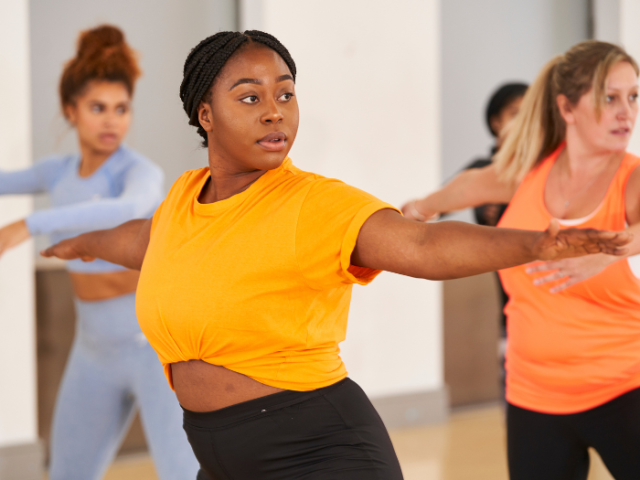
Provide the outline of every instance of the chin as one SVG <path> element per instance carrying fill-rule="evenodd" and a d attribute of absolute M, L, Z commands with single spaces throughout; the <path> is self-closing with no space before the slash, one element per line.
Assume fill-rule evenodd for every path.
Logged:
<path fill-rule="evenodd" d="M 120 146 L 120 142 L 116 143 L 110 144 L 99 143 L 93 147 L 94 151 L 100 154 L 105 155 L 114 153 L 119 147 Z"/>
<path fill-rule="evenodd" d="M 280 167 L 288 155 L 289 149 L 284 150 L 279 152 L 264 152 L 258 159 L 254 157 L 255 167 L 261 170 L 272 170 Z"/>

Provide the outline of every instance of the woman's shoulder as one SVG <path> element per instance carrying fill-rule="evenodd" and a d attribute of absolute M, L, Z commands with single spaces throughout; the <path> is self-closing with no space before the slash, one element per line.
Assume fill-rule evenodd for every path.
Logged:
<path fill-rule="evenodd" d="M 336 205 L 365 202 L 382 202 L 377 197 L 357 187 L 351 185 L 339 179 L 325 176 L 315 173 L 302 170 L 290 164 L 287 168 L 289 177 L 295 182 L 302 186 L 305 193 L 304 198 L 304 204 L 308 206 L 318 204 L 323 206 Z"/>

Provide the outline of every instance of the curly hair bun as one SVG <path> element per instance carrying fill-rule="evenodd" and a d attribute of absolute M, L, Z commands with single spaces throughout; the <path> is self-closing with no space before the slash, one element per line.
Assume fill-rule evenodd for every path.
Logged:
<path fill-rule="evenodd" d="M 96 80 L 101 81 L 122 82 L 129 93 L 133 94 L 135 83 L 141 74 L 136 53 L 127 43 L 123 32 L 117 27 L 110 25 L 102 25 L 92 29 L 81 32 L 78 39 L 76 56 L 66 63 L 61 77 L 59 90 L 62 107 L 73 104 L 78 95 L 82 93 L 89 82 Z"/>

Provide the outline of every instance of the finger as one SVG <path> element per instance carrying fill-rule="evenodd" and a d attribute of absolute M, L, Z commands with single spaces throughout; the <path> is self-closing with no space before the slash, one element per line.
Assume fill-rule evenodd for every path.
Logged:
<path fill-rule="evenodd" d="M 554 270 L 556 270 L 561 267 L 560 262 L 556 262 L 550 261 L 552 262 L 537 262 L 534 264 L 529 264 L 526 270 L 526 273 L 531 274 L 540 272 L 544 272 Z"/>
<path fill-rule="evenodd" d="M 559 284 L 553 287 L 548 291 L 551 293 L 557 293 L 564 290 L 573 285 L 579 282 L 581 279 L 570 277 L 566 281 Z"/>
<path fill-rule="evenodd" d="M 607 243 L 612 245 L 621 246 L 628 244 L 632 240 L 632 235 L 624 231 L 620 232 L 605 231 L 595 230 L 589 230 L 589 237 L 594 240 Z"/>
<path fill-rule="evenodd" d="M 629 253 L 629 249 L 624 247 L 618 247 L 614 248 L 606 247 L 602 247 L 601 250 L 602 253 L 615 256 L 623 256 Z"/>
<path fill-rule="evenodd" d="M 534 285 L 538 286 L 547 283 L 556 281 L 561 279 L 567 277 L 567 275 L 558 271 L 548 275 L 537 278 L 533 281 Z"/>
<path fill-rule="evenodd" d="M 557 237 L 560 230 L 559 223 L 557 219 L 553 218 L 550 222 L 548 227 L 547 230 L 548 235 L 552 237 Z"/>

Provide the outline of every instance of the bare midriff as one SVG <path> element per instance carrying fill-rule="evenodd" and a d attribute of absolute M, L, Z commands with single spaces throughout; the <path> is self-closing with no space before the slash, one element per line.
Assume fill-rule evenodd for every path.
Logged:
<path fill-rule="evenodd" d="M 74 290 L 78 299 L 85 301 L 102 301 L 135 292 L 136 290 L 140 273 L 133 270 L 125 270 L 125 271 L 91 274 L 69 272 Z"/>
<path fill-rule="evenodd" d="M 171 372 L 175 391 L 179 402 L 185 409 L 196 412 L 210 412 L 251 400 L 283 391 L 284 390 L 263 384 L 246 376 L 223 367 L 210 364 L 200 360 L 192 360 L 171 364 Z"/>

